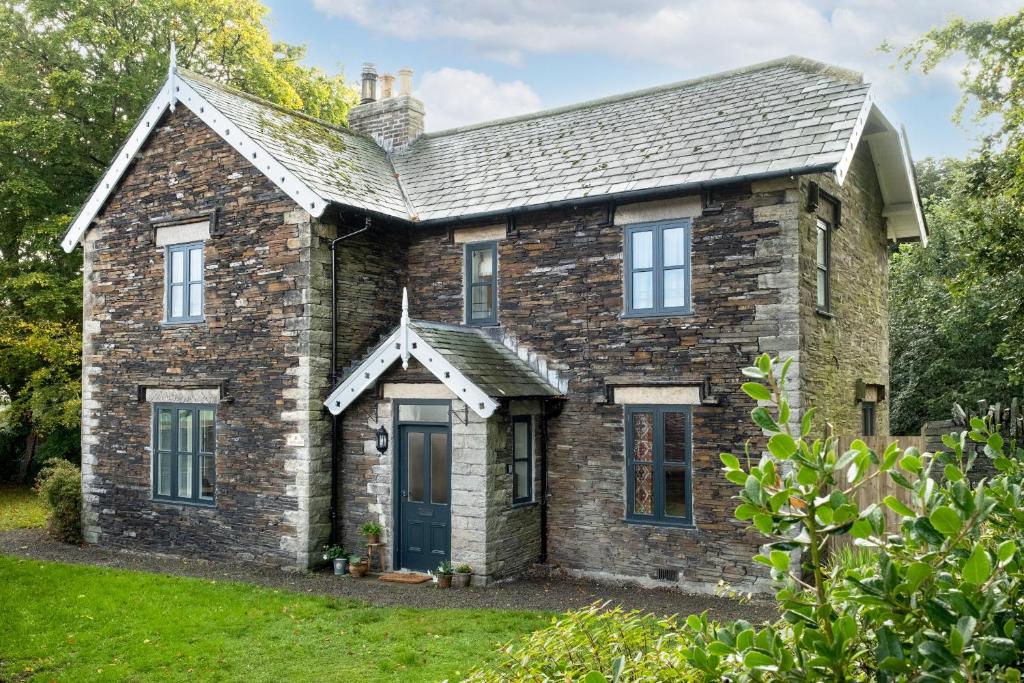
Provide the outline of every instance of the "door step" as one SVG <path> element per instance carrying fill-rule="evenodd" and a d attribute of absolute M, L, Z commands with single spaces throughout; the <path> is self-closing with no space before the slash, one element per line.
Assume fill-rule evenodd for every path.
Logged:
<path fill-rule="evenodd" d="M 433 577 L 428 574 L 424 574 L 412 572 L 393 572 L 384 574 L 379 577 L 379 581 L 407 584 L 419 584 L 432 581 Z"/>

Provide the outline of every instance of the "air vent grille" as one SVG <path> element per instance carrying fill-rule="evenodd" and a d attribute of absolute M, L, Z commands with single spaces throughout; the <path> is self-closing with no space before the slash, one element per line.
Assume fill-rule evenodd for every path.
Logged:
<path fill-rule="evenodd" d="M 679 578 L 679 571 L 675 569 L 663 568 L 657 568 L 655 577 L 657 580 L 664 581 L 677 582 Z"/>

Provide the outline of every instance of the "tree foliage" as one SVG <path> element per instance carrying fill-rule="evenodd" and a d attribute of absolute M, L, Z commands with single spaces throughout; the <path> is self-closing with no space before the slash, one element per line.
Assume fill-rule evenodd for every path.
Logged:
<path fill-rule="evenodd" d="M 356 94 L 341 78 L 301 64 L 305 48 L 273 41 L 263 21 L 268 10 L 256 0 L 0 0 L 0 157 L 0 405 L 4 433 L 50 437 L 51 446 L 74 443 L 79 401 L 78 368 L 81 306 L 80 253 L 63 254 L 58 239 L 165 77 L 171 38 L 177 42 L 179 65 L 272 101 L 335 122 L 343 122 Z M 0 453 L 0 464 L 13 455 Z"/>

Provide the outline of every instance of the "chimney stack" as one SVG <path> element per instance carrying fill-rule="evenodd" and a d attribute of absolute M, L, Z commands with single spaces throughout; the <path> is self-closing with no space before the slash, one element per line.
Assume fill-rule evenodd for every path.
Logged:
<path fill-rule="evenodd" d="M 422 102 L 412 96 L 412 69 L 405 68 L 398 70 L 398 93 L 394 93 L 395 77 L 389 73 L 381 75 L 381 99 L 377 99 L 376 88 L 378 77 L 375 65 L 368 63 L 363 66 L 361 103 L 349 111 L 348 118 L 349 127 L 355 132 L 370 136 L 389 153 L 402 150 L 424 132 L 424 108 Z"/>
<path fill-rule="evenodd" d="M 381 99 L 387 99 L 393 97 L 393 89 L 394 77 L 391 73 L 386 73 L 381 76 L 382 86 Z"/>
<path fill-rule="evenodd" d="M 364 104 L 373 102 L 377 99 L 376 94 L 377 71 L 374 63 L 364 63 L 362 71 L 362 79 L 361 100 L 360 104 Z"/>

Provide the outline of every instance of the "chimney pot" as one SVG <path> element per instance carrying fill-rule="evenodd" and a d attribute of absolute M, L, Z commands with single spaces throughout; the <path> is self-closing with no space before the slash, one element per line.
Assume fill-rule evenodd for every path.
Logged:
<path fill-rule="evenodd" d="M 376 94 L 377 72 L 374 63 L 364 63 L 362 70 L 361 104 L 375 101 L 377 99 Z"/>
<path fill-rule="evenodd" d="M 381 99 L 387 99 L 393 97 L 393 86 L 395 78 L 392 74 L 386 73 L 381 76 L 382 87 L 381 90 Z"/>
<path fill-rule="evenodd" d="M 407 96 L 412 94 L 412 79 L 413 71 L 409 68 L 403 68 L 398 70 L 399 88 L 399 96 Z"/>

